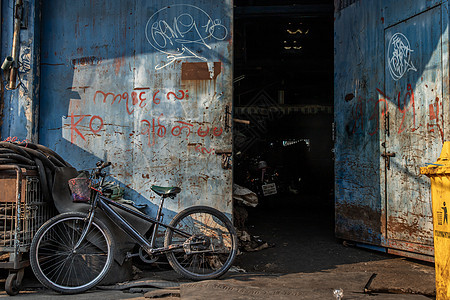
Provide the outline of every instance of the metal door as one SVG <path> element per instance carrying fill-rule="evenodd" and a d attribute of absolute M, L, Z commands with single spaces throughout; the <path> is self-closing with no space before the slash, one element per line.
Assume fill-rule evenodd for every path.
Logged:
<path fill-rule="evenodd" d="M 79 169 L 92 167 L 97 159 L 113 161 L 112 173 L 117 182 L 127 187 L 125 196 L 139 203 L 148 203 L 150 212 L 154 206 L 146 200 L 155 197 L 150 190 L 151 184 L 181 186 L 182 192 L 176 201 L 169 202 L 167 207 L 172 213 L 199 203 L 212 206 L 231 214 L 232 173 L 227 160 L 232 148 L 231 118 L 232 88 L 232 0 L 221 1 L 191 0 L 178 1 L 84 0 L 76 1 L 43 1 L 42 20 L 40 119 L 39 141 L 52 148 Z"/>
<path fill-rule="evenodd" d="M 385 140 L 382 144 L 381 156 L 384 161 L 386 184 L 386 245 L 405 250 L 417 250 L 423 245 L 432 245 L 432 220 L 429 181 L 420 174 L 420 168 L 427 163 L 435 161 L 440 152 L 444 138 L 442 96 L 441 7 L 439 6 L 385 29 L 385 95 L 388 105 L 385 123 Z M 422 249 L 418 252 L 425 252 L 430 251 Z"/>

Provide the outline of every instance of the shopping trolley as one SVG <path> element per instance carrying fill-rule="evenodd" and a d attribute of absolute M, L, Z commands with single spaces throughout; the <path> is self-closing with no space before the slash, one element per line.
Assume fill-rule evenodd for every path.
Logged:
<path fill-rule="evenodd" d="M 5 283 L 5 290 L 10 295 L 16 295 L 20 290 L 24 273 L 24 268 L 29 265 L 28 254 L 30 244 L 35 233 L 41 225 L 55 214 L 55 209 L 53 203 L 47 203 L 41 194 L 39 177 L 37 171 L 24 169 L 16 165 L 0 165 L 0 268 L 9 270 L 9 274 Z"/>

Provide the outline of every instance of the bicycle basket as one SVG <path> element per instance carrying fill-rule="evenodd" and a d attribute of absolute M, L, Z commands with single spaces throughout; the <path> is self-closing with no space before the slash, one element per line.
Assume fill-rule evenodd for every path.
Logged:
<path fill-rule="evenodd" d="M 88 178 L 73 178 L 68 181 L 69 187 L 72 195 L 73 201 L 74 202 L 89 202 L 90 198 L 90 179 Z"/>

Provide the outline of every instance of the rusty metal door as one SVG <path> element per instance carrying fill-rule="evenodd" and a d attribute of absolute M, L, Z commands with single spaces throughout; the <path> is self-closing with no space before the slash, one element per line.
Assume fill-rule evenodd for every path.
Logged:
<path fill-rule="evenodd" d="M 444 139 L 442 83 L 441 6 L 438 6 L 411 18 L 385 29 L 385 86 L 384 97 L 388 106 L 385 115 L 385 139 L 381 145 L 381 160 L 384 167 L 386 189 L 385 193 L 386 227 L 386 245 L 394 248 L 431 254 L 431 247 L 425 247 L 433 244 L 431 206 L 429 184 L 428 180 L 420 175 L 420 167 L 435 160 L 439 155 Z"/>
<path fill-rule="evenodd" d="M 92 167 L 94 162 L 99 159 L 112 161 L 114 179 L 126 188 L 125 198 L 149 205 L 148 213 L 156 207 L 146 200 L 155 198 L 150 189 L 151 184 L 180 186 L 183 190 L 178 199 L 167 204 L 169 215 L 191 205 L 205 204 L 231 214 L 232 177 L 229 158 L 232 146 L 231 117 L 232 89 L 232 0 L 220 1 L 192 0 L 177 1 L 85 0 L 78 1 L 43 1 L 42 20 L 40 119 L 40 143 L 50 147 L 79 169 Z"/>

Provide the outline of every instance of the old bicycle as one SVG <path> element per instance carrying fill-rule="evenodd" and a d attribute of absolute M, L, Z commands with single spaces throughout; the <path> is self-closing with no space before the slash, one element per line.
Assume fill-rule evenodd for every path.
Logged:
<path fill-rule="evenodd" d="M 152 190 L 162 198 L 156 217 L 153 218 L 113 201 L 102 194 L 102 187 L 106 174 L 101 171 L 111 163 L 99 162 L 90 177 L 99 179 L 98 188 L 94 188 L 90 198 L 90 208 L 88 213 L 72 212 L 60 214 L 44 223 L 33 239 L 30 251 L 30 261 L 34 274 L 43 285 L 60 293 L 70 294 L 83 292 L 97 285 L 107 274 L 113 261 L 115 242 L 110 230 L 95 214 L 98 209 L 104 212 L 114 224 L 121 228 L 126 234 L 135 240 L 150 258 L 165 254 L 172 268 L 181 275 L 192 280 L 201 280 L 217 278 L 226 273 L 232 264 L 237 252 L 237 239 L 235 230 L 229 219 L 222 213 L 214 208 L 203 206 L 190 207 L 177 214 L 168 225 L 161 222 L 163 204 L 165 199 L 174 197 L 182 190 L 177 187 L 167 187 L 151 186 Z M 152 236 L 148 238 L 141 234 L 115 210 L 113 206 L 153 224 Z M 156 247 L 155 239 L 159 227 L 165 228 L 164 247 Z"/>

